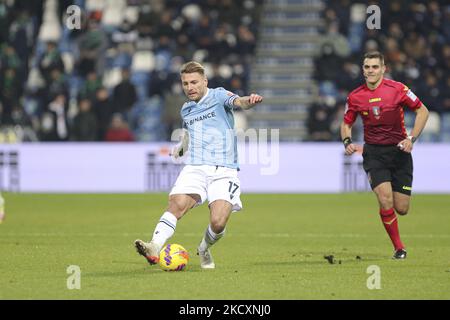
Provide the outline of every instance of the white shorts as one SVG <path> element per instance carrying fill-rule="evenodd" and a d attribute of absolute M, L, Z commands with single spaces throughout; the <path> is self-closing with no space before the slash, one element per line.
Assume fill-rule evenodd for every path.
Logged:
<path fill-rule="evenodd" d="M 200 205 L 208 199 L 209 203 L 210 204 L 216 200 L 225 200 L 232 204 L 232 212 L 239 211 L 242 209 L 242 204 L 240 198 L 241 189 L 240 188 L 240 181 L 237 174 L 237 170 L 225 167 L 206 165 L 186 165 L 180 173 L 169 195 L 180 194 L 197 194 L 201 197 L 201 201 L 196 204 L 196 206 Z"/>

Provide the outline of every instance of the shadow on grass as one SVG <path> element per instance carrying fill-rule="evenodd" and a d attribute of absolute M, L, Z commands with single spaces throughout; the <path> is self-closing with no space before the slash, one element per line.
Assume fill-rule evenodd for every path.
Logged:
<path fill-rule="evenodd" d="M 378 262 L 383 262 L 391 260 L 389 255 L 364 255 L 345 252 L 344 254 L 331 252 L 330 253 L 322 252 L 310 252 L 306 253 L 295 253 L 281 257 L 277 257 L 276 261 L 263 261 L 259 260 L 252 263 L 252 265 L 271 266 L 269 265 L 286 266 L 302 265 L 306 266 L 329 265 L 354 265 Z"/>
<path fill-rule="evenodd" d="M 161 269 L 157 266 L 149 266 L 147 268 L 146 266 L 136 269 L 131 269 L 119 271 L 115 270 L 110 271 L 92 272 L 87 272 L 82 275 L 88 277 L 96 278 L 109 277 L 119 277 L 134 276 L 132 277 L 141 276 L 146 276 L 151 275 L 155 276 L 171 274 L 169 275 L 173 275 L 183 273 L 198 273 L 203 271 L 199 266 L 195 266 L 189 267 L 185 270 L 180 272 L 175 272 L 165 271 Z"/>

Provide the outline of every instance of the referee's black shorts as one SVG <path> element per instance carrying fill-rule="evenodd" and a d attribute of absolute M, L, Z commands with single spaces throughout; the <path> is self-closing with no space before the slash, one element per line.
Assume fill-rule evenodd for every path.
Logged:
<path fill-rule="evenodd" d="M 384 182 L 391 182 L 393 191 L 395 191 L 407 195 L 411 195 L 413 176 L 413 162 L 411 154 L 402 151 L 395 145 L 377 145 L 365 144 L 363 151 L 363 167 L 368 176 L 369 182 L 372 189 Z"/>

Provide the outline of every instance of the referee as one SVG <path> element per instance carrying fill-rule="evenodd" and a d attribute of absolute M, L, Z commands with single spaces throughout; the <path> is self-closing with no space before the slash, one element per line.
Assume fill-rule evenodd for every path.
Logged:
<path fill-rule="evenodd" d="M 363 64 L 363 74 L 366 82 L 348 94 L 344 117 L 341 127 L 341 137 L 344 144 L 346 155 L 350 155 L 361 148 L 353 143 L 351 137 L 352 127 L 358 115 L 362 118 L 364 130 L 363 167 L 367 174 L 370 185 L 379 202 L 379 213 L 384 226 L 394 246 L 394 259 L 405 259 L 407 254 L 405 247 L 400 238 L 396 212 L 401 215 L 406 215 L 409 208 L 413 177 L 413 162 L 411 152 L 414 144 L 425 126 L 428 116 L 428 109 L 410 89 L 402 83 L 383 78 L 386 68 L 383 55 L 377 51 L 365 53 Z M 415 122 L 412 131 L 408 134 L 405 128 L 404 117 L 404 106 L 415 112 Z"/>

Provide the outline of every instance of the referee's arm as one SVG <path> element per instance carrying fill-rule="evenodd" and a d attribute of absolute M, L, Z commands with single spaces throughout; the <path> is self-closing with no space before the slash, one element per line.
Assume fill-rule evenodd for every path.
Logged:
<path fill-rule="evenodd" d="M 429 114 L 427 107 L 422 103 L 420 107 L 415 110 L 416 115 L 414 125 L 408 137 L 400 142 L 399 145 L 402 151 L 409 153 L 413 150 L 413 144 L 421 133 L 426 124 Z"/>
<path fill-rule="evenodd" d="M 357 146 L 353 143 L 351 139 L 352 129 L 352 125 L 348 124 L 344 121 L 343 121 L 341 125 L 341 131 L 340 129 L 341 135 L 341 139 L 344 144 L 345 150 L 346 155 L 350 155 L 357 151 Z"/>
<path fill-rule="evenodd" d="M 416 114 L 415 121 L 413 128 L 410 134 L 412 136 L 416 138 L 418 138 L 424 128 L 428 118 L 429 114 L 429 112 L 426 106 L 422 103 L 421 107 L 420 107 L 416 110 L 415 111 Z"/>

